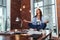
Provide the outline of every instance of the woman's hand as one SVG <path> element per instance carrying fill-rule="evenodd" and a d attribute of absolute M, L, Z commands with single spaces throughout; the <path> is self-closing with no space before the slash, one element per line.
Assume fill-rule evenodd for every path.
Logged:
<path fill-rule="evenodd" d="M 24 19 L 23 21 L 26 22 L 28 21 Z"/>
<path fill-rule="evenodd" d="M 25 22 L 31 23 L 31 21 L 27 21 L 26 19 L 22 20 Z"/>
<path fill-rule="evenodd" d="M 34 31 L 37 31 L 37 29 L 34 29 Z"/>
<path fill-rule="evenodd" d="M 43 23 L 48 23 L 50 21 L 46 21 Z"/>

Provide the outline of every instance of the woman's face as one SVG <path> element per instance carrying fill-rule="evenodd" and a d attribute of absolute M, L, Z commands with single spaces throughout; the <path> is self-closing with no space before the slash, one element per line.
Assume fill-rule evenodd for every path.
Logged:
<path fill-rule="evenodd" d="M 38 8 L 36 11 L 37 15 L 40 15 L 40 10 Z"/>

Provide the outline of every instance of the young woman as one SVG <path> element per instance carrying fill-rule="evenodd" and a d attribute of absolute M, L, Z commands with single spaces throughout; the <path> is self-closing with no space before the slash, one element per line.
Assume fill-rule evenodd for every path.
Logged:
<path fill-rule="evenodd" d="M 37 29 L 39 31 L 41 29 L 45 29 L 46 25 L 48 22 L 49 21 L 46 21 L 42 15 L 42 13 L 40 9 L 37 9 L 36 12 L 36 17 L 35 15 L 32 19 L 32 21 L 28 21 L 24 19 L 24 22 L 28 22 L 30 24 L 27 24 L 31 27 L 29 28 Z M 38 35 L 33 35 L 33 40 L 36 40 L 40 37 Z"/>
<path fill-rule="evenodd" d="M 48 23 L 48 21 L 46 21 L 42 15 L 42 13 L 40 9 L 38 8 L 36 11 L 36 17 L 35 15 L 32 19 L 32 21 L 28 21 L 24 19 L 24 22 L 28 22 L 30 27 L 31 28 L 39 30 L 40 29 L 45 29 L 46 25 L 46 23 Z"/>

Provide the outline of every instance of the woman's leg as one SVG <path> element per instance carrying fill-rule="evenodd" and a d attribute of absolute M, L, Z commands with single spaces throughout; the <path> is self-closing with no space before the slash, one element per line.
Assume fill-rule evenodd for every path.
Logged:
<path fill-rule="evenodd" d="M 33 25 L 32 23 L 28 23 L 29 28 L 33 28 L 33 29 L 37 28 L 37 25 Z"/>
<path fill-rule="evenodd" d="M 45 29 L 46 27 L 46 23 L 41 23 L 41 25 L 40 25 L 42 29 Z"/>
<path fill-rule="evenodd" d="M 38 26 L 37 30 L 44 29 L 46 28 L 46 23 L 42 23 L 39 25 Z"/>

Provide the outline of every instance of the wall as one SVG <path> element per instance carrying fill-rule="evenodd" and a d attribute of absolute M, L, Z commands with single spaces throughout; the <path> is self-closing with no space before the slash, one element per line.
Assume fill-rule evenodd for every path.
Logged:
<path fill-rule="evenodd" d="M 58 25 L 58 31 L 60 31 L 60 0 L 56 0 L 57 6 L 57 13 Z"/>
<path fill-rule="evenodd" d="M 30 12 L 29 14 L 30 6 L 30 0 L 11 0 L 11 29 L 20 29 L 21 28 L 20 25 L 20 21 L 18 22 L 15 21 L 17 16 L 18 17 L 20 18 L 18 19 L 23 19 L 30 20 Z M 27 23 L 23 22 L 23 24 L 22 28 L 28 28 L 28 27 Z M 22 7 L 24 4 L 26 7 L 24 10 Z M 20 8 L 22 8 L 22 11 L 20 11 Z"/>

